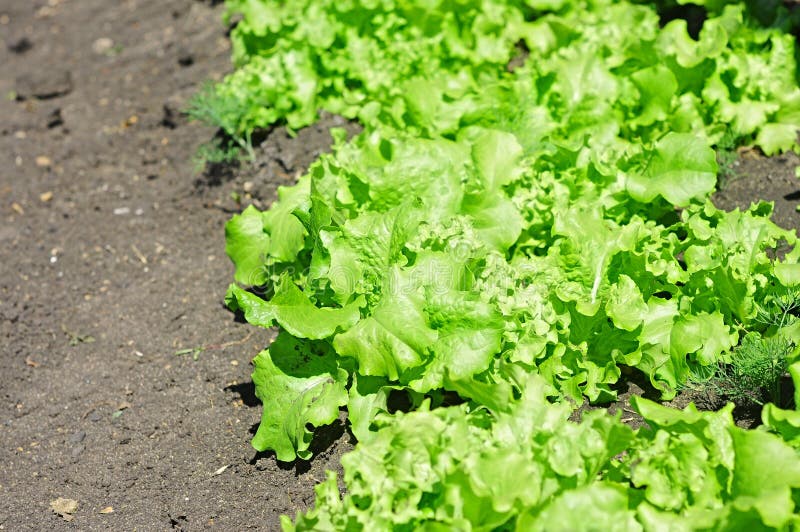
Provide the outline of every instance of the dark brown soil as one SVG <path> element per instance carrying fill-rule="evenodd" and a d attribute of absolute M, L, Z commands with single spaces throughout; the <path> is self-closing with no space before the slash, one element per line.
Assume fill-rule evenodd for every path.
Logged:
<path fill-rule="evenodd" d="M 341 426 L 329 432 L 321 455 L 311 463 L 278 464 L 272 455 L 258 455 L 248 444 L 261 412 L 252 392 L 249 360 L 268 343 L 271 332 L 236 322 L 221 300 L 234 271 L 224 253 L 224 223 L 239 206 L 230 198 L 234 189 L 246 199 L 245 188 L 270 199 L 278 182 L 287 182 L 330 143 L 325 124 L 302 132 L 298 141 L 276 130 L 260 152 L 260 164 L 238 172 L 237 180 L 225 181 L 226 175 L 198 178 L 190 161 L 198 144 L 211 138 L 213 131 L 185 121 L 179 112 L 188 97 L 207 79 L 218 77 L 230 68 L 229 45 L 220 18 L 222 6 L 191 0 L 46 0 L 36 1 L 0 0 L 0 411 L 0 530 L 124 530 L 277 529 L 279 516 L 307 506 L 325 469 L 338 467 L 338 456 L 352 446 Z M 51 511 L 50 502 L 60 497 L 79 501 L 71 523 Z M 204 346 L 195 359 L 176 351 Z"/>
<path fill-rule="evenodd" d="M 800 203 L 800 181 L 795 175 L 795 169 L 800 163 L 798 155 L 790 152 L 779 156 L 768 158 L 752 150 L 740 150 L 739 158 L 732 163 L 726 171 L 729 176 L 722 180 L 720 190 L 714 195 L 714 202 L 717 207 L 728 210 L 737 208 L 746 209 L 753 203 L 762 200 L 774 202 L 773 222 L 786 229 L 800 229 L 800 212 L 796 211 Z"/>
<path fill-rule="evenodd" d="M 0 318 L 0 530 L 123 530 L 278 529 L 280 514 L 292 514 L 312 502 L 313 487 L 352 445 L 341 424 L 326 432 L 317 444 L 320 454 L 312 463 L 280 464 L 270 454 L 257 454 L 248 444 L 261 413 L 249 376 L 249 360 L 268 343 L 272 333 L 237 322 L 221 303 L 233 270 L 224 254 L 224 222 L 247 202 L 268 202 L 280 183 L 289 183 L 330 142 L 326 127 L 342 123 L 331 117 L 293 139 L 276 129 L 261 147 L 257 164 L 197 177 L 191 159 L 198 144 L 211 138 L 215 131 L 185 121 L 179 111 L 204 80 L 218 78 L 230 68 L 228 45 L 217 0 L 0 0 Z M 748 204 L 755 197 L 777 200 L 778 222 L 796 228 L 800 219 L 794 208 L 800 198 L 793 174 L 796 156 L 742 161 L 740 175 L 718 198 L 722 205 Z M 60 497 L 79 502 L 69 522 L 51 510 L 50 503 Z"/>

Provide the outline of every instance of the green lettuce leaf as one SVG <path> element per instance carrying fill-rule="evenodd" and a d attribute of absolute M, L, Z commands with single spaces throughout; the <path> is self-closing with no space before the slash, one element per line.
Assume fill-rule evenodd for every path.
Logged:
<path fill-rule="evenodd" d="M 236 266 L 235 280 L 243 285 L 252 286 L 259 286 L 265 284 L 269 278 L 266 268 L 266 255 L 269 248 L 270 238 L 264 231 L 263 216 L 255 207 L 249 206 L 239 215 L 235 215 L 226 225 L 225 231 L 226 241 L 226 252 Z"/>
<path fill-rule="evenodd" d="M 712 149 L 694 135 L 679 133 L 670 133 L 657 142 L 642 173 L 629 175 L 627 189 L 633 198 L 642 202 L 649 202 L 659 195 L 676 206 L 686 206 L 693 200 L 707 197 L 715 188 L 717 171 L 716 155 Z"/>
<path fill-rule="evenodd" d="M 275 294 L 271 300 L 267 301 L 235 285 L 231 285 L 226 296 L 226 305 L 233 311 L 242 311 L 249 323 L 267 328 L 277 323 L 295 337 L 316 340 L 330 337 L 339 330 L 345 330 L 353 326 L 360 318 L 359 308 L 363 305 L 363 299 L 358 299 L 342 308 L 318 308 L 291 281 L 284 277 L 282 282 L 275 288 Z"/>
<path fill-rule="evenodd" d="M 347 372 L 337 365 L 335 355 L 326 344 L 302 342 L 282 332 L 268 349 L 260 353 L 254 360 L 253 381 L 256 387 L 256 394 L 264 406 L 261 423 L 252 441 L 253 447 L 260 451 L 273 450 L 280 461 L 293 461 L 296 457 L 308 459 L 312 456 L 309 447 L 313 434 L 307 426 L 317 427 L 329 424 L 338 417 L 339 408 L 347 403 Z"/>

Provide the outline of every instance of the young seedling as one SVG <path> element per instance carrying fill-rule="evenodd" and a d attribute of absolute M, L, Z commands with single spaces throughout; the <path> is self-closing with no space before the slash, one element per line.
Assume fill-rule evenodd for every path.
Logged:
<path fill-rule="evenodd" d="M 242 116 L 241 105 L 238 100 L 221 96 L 211 84 L 207 84 L 193 96 L 184 112 L 192 119 L 202 121 L 219 128 L 229 138 L 209 142 L 200 147 L 196 156 L 198 160 L 214 163 L 229 162 L 238 159 L 242 149 L 251 161 L 255 159 L 250 130 L 242 133 L 238 117 Z"/>
<path fill-rule="evenodd" d="M 768 402 L 781 406 L 781 381 L 788 368 L 788 357 L 794 345 L 787 339 L 780 336 L 764 338 L 758 333 L 748 333 L 739 347 L 733 352 L 731 364 L 721 365 L 716 375 L 709 381 L 709 385 L 717 394 L 736 401 L 749 402 L 759 405 L 763 405 Z"/>
<path fill-rule="evenodd" d="M 201 353 L 207 350 L 220 349 L 224 349 L 231 346 L 243 344 L 253 336 L 253 330 L 247 336 L 239 340 L 231 341 L 219 344 L 215 344 L 205 345 L 181 349 L 174 352 L 174 356 L 182 356 L 191 355 L 193 360 L 197 361 Z"/>
<path fill-rule="evenodd" d="M 687 387 L 715 395 L 739 403 L 748 403 L 761 406 L 769 402 L 779 406 L 791 406 L 783 404 L 782 381 L 788 369 L 795 344 L 781 333 L 783 328 L 791 324 L 797 319 L 795 315 L 800 309 L 800 291 L 789 289 L 774 295 L 768 305 L 759 306 L 757 320 L 766 326 L 766 332 L 773 335 L 765 336 L 759 332 L 748 332 L 742 339 L 741 343 L 732 353 L 729 363 L 721 363 L 707 371 L 697 370 L 688 383 Z"/>

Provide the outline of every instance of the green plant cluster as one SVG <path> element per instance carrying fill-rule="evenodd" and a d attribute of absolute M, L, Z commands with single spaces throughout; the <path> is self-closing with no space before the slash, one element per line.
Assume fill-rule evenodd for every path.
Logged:
<path fill-rule="evenodd" d="M 719 399 L 732 400 L 741 405 L 763 405 L 768 402 L 778 405 L 790 405 L 784 384 L 791 361 L 795 358 L 795 334 L 786 332 L 796 330 L 799 324 L 796 315 L 800 306 L 800 292 L 795 288 L 774 295 L 760 305 L 757 320 L 766 325 L 773 331 L 781 331 L 780 334 L 768 336 L 758 332 L 746 332 L 741 339 L 740 344 L 735 347 L 730 357 L 723 360 L 716 366 L 699 368 L 688 380 L 687 388 L 707 394 L 707 402 L 714 405 Z"/>
<path fill-rule="evenodd" d="M 485 110 L 486 99 L 498 96 L 485 88 L 504 78 L 509 62 L 527 49 L 536 60 L 526 62 L 530 87 L 523 87 L 523 110 L 533 99 L 549 108 L 559 121 L 569 118 L 578 122 L 614 113 L 609 124 L 631 130 L 626 134 L 651 140 L 670 130 L 705 135 L 713 145 L 727 136 L 749 142 L 754 139 L 768 154 L 791 148 L 797 143 L 795 126 L 800 120 L 800 96 L 795 81 L 793 39 L 780 29 L 788 24 L 786 11 L 754 1 L 755 11 L 775 24 L 769 30 L 755 25 L 743 4 L 723 1 L 695 2 L 708 6 L 710 13 L 696 42 L 688 35 L 686 21 L 677 18 L 661 29 L 655 8 L 607 0 L 568 2 L 561 0 L 322 0 L 228 0 L 228 17 L 237 14 L 242 18 L 231 34 L 236 70 L 222 82 L 200 93 L 190 108 L 191 114 L 221 128 L 249 153 L 253 130 L 282 122 L 293 130 L 315 122 L 320 109 L 357 119 L 364 125 L 388 124 L 423 135 L 455 134 L 464 115 Z"/>
<path fill-rule="evenodd" d="M 609 529 L 720 528 L 753 524 L 787 530 L 794 522 L 800 472 L 774 480 L 770 472 L 797 459 L 798 412 L 766 405 L 763 416 L 768 431 L 746 432 L 734 427 L 729 413 L 676 412 L 639 399 L 634 404 L 651 427 L 634 432 L 615 419 L 595 413 L 578 425 L 566 420 L 574 403 L 612 401 L 623 370 L 640 371 L 666 399 L 697 374 L 719 375 L 719 368 L 741 368 L 754 352 L 781 353 L 780 366 L 748 370 L 748 375 L 773 375 L 795 367 L 800 332 L 794 320 L 764 320 L 764 301 L 778 301 L 800 284 L 796 235 L 770 222 L 771 205 L 759 202 L 746 211 L 721 212 L 708 199 L 718 179 L 714 145 L 724 141 L 757 143 L 767 154 L 796 147 L 800 119 L 800 90 L 795 82 L 794 43 L 781 29 L 759 27 L 740 3 L 715 2 L 696 41 L 682 19 L 661 26 L 653 7 L 605 0 L 583 2 L 459 0 L 456 9 L 436 0 L 282 2 L 239 0 L 228 5 L 245 16 L 233 32 L 234 57 L 240 68 L 204 97 L 221 118 L 216 123 L 247 146 L 252 130 L 283 120 L 294 129 L 312 122 L 320 108 L 360 119 L 366 131 L 349 142 L 336 130 L 333 154 L 322 156 L 294 186 L 279 189 L 279 200 L 265 213 L 250 207 L 227 223 L 227 250 L 237 270 L 225 301 L 254 325 L 282 327 L 274 343 L 256 357 L 253 379 L 265 409 L 253 446 L 275 451 L 279 460 L 309 459 L 313 428 L 333 422 L 344 405 L 360 448 L 344 459 L 348 496 L 340 500 L 334 479 L 320 487 L 317 509 L 297 520 L 298 529 L 535 529 L 556 522 L 575 530 L 573 518 L 609 524 Z M 404 393 L 415 413 L 389 415 L 389 396 Z M 530 53 L 511 73 L 506 66 L 520 40 Z M 465 405 L 440 408 L 447 393 L 458 393 Z M 770 470 L 758 455 L 779 457 Z M 777 249 L 795 248 L 778 261 Z"/>
<path fill-rule="evenodd" d="M 631 402 L 648 425 L 636 431 L 603 411 L 588 412 L 579 424 L 568 421 L 570 408 L 546 401 L 546 384 L 534 374 L 523 377 L 521 397 L 505 411 L 456 407 L 420 410 L 405 415 L 381 416 L 376 437 L 342 458 L 347 494 L 340 495 L 334 472 L 317 489 L 317 508 L 282 522 L 286 531 L 317 530 L 444 530 L 597 531 L 794 530 L 800 523 L 795 502 L 800 494 L 800 462 L 798 458 L 800 412 L 768 406 L 763 415 L 764 426 L 759 430 L 742 430 L 732 423 L 731 404 L 717 412 L 698 412 L 692 405 L 681 412 L 635 396 Z"/>

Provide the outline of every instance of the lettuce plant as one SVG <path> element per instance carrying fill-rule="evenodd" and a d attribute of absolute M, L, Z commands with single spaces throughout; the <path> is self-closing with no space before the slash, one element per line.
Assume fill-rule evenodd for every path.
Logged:
<path fill-rule="evenodd" d="M 299 514 L 294 522 L 284 516 L 283 530 L 514 530 L 527 531 L 618 530 L 623 532 L 642 530 L 790 530 L 799 525 L 800 465 L 797 446 L 800 412 L 781 410 L 770 405 L 765 417 L 767 430 L 747 431 L 734 426 L 730 405 L 718 412 L 699 412 L 691 406 L 681 412 L 638 397 L 632 403 L 648 424 L 637 432 L 604 411 L 587 412 L 579 424 L 568 421 L 571 408 L 547 401 L 547 386 L 537 375 L 530 375 L 519 398 L 505 411 L 463 406 L 429 410 L 424 406 L 411 414 L 379 417 L 376 437 L 342 458 L 347 494 L 341 496 L 334 472 L 317 487 L 317 507 Z"/>
<path fill-rule="evenodd" d="M 345 0 L 299 0 L 288 3 L 277 0 L 228 0 L 228 17 L 237 16 L 240 20 L 231 33 L 236 70 L 219 84 L 199 94 L 191 108 L 196 116 L 215 124 L 248 150 L 252 130 L 283 122 L 292 130 L 315 122 L 320 108 L 356 119 L 366 125 L 386 124 L 423 135 L 456 134 L 463 116 L 484 112 L 487 105 L 507 105 L 510 88 L 501 82 L 516 75 L 507 73 L 507 65 L 524 48 L 530 53 L 522 76 L 530 80 L 523 90 L 522 113 L 504 117 L 526 128 L 535 139 L 541 127 L 550 128 L 548 117 L 525 111 L 532 101 L 546 105 L 558 127 L 572 129 L 572 136 L 590 132 L 582 122 L 603 123 L 610 130 L 624 128 L 627 137 L 654 140 L 671 130 L 705 135 L 713 145 L 728 135 L 741 142 L 756 142 L 769 154 L 796 146 L 796 126 L 800 120 L 800 94 L 795 81 L 794 42 L 780 27 L 788 18 L 781 12 L 771 13 L 772 28 L 761 27 L 739 2 L 704 2 L 710 13 L 696 41 L 689 36 L 685 20 L 675 19 L 660 29 L 658 13 L 650 6 L 606 0 L 559 1 L 547 0 Z M 503 88 L 486 90 L 500 81 Z"/>
<path fill-rule="evenodd" d="M 643 5 L 593 3 L 538 18 L 528 28 L 533 62 L 458 101 L 429 85 L 415 124 L 450 133 L 427 138 L 411 125 L 406 130 L 378 124 L 347 144 L 340 133 L 333 155 L 323 156 L 295 186 L 280 189 L 278 202 L 265 213 L 251 207 L 227 224 L 228 250 L 241 285 L 261 288 L 267 299 L 233 284 L 226 300 L 253 324 L 285 330 L 273 346 L 256 357 L 254 378 L 265 415 L 254 443 L 258 449 L 274 449 L 282 461 L 307 456 L 312 427 L 333 421 L 339 407 L 347 405 L 357 438 L 368 439 L 373 418 L 385 409 L 390 390 L 404 390 L 414 399 L 448 390 L 486 406 L 506 405 L 518 391 L 509 376 L 519 371 L 540 373 L 556 397 L 609 401 L 624 366 L 642 371 L 666 399 L 698 368 L 716 367 L 740 341 L 741 330 L 759 329 L 757 304 L 777 287 L 797 282 L 796 251 L 780 262 L 771 258 L 776 247 L 795 244 L 795 235 L 769 222 L 770 205 L 759 203 L 746 212 L 721 212 L 706 200 L 715 186 L 717 167 L 711 144 L 718 126 L 699 113 L 718 104 L 733 105 L 729 121 L 742 134 L 756 134 L 769 149 L 792 145 L 767 132 L 793 126 L 791 112 L 778 113 L 800 95 L 796 86 L 776 96 L 769 89 L 784 82 L 780 73 L 752 97 L 767 98 L 772 113 L 750 116 L 755 100 L 740 107 L 717 91 L 740 70 L 747 77 L 764 72 L 769 59 L 795 69 L 780 34 L 748 28 L 738 6 L 729 6 L 705 25 L 698 42 L 689 38 L 678 20 L 659 31 L 655 14 Z M 773 43 L 768 55 L 743 68 L 741 53 L 753 47 L 741 38 Z"/>
<path fill-rule="evenodd" d="M 733 426 L 730 407 L 716 413 L 671 410 L 638 397 L 632 403 L 650 426 L 637 432 L 603 413 L 588 414 L 579 425 L 567 420 L 575 403 L 613 401 L 622 372 L 639 371 L 666 400 L 693 375 L 730 364 L 756 336 L 766 342 L 799 341 L 793 324 L 764 322 L 760 304 L 800 285 L 796 235 L 770 222 L 771 205 L 758 202 L 745 211 L 722 212 L 709 200 L 719 172 L 713 147 L 723 142 L 755 143 L 767 154 L 795 148 L 800 119 L 793 40 L 779 29 L 756 26 L 739 3 L 705 2 L 710 16 L 694 40 L 681 19 L 661 25 L 652 6 L 610 1 L 458 0 L 453 8 L 434 0 L 355 0 L 286 3 L 266 0 L 231 0 L 230 12 L 244 15 L 232 35 L 237 70 L 216 87 L 206 105 L 219 105 L 218 125 L 244 142 L 253 129 L 284 121 L 291 129 L 308 125 L 322 108 L 363 122 L 366 131 L 349 142 L 336 130 L 333 153 L 323 156 L 264 213 L 250 206 L 226 225 L 227 252 L 237 268 L 225 302 L 254 325 L 281 328 L 274 342 L 255 358 L 253 379 L 265 409 L 253 445 L 284 460 L 309 459 L 314 428 L 333 422 L 344 406 L 360 446 L 343 460 L 348 492 L 342 499 L 333 476 L 319 487 L 317 508 L 283 525 L 301 530 L 467 529 L 574 530 L 589 521 L 604 529 L 725 529 L 749 526 L 787 530 L 798 525 L 797 412 L 766 405 L 763 430 L 747 432 Z M 389 396 L 404 393 L 413 412 L 389 415 Z M 508 72 L 506 67 L 520 41 L 530 53 L 523 65 Z M 444 408 L 446 394 L 457 394 L 464 404 Z M 787 354 L 789 373 L 800 373 Z"/>

